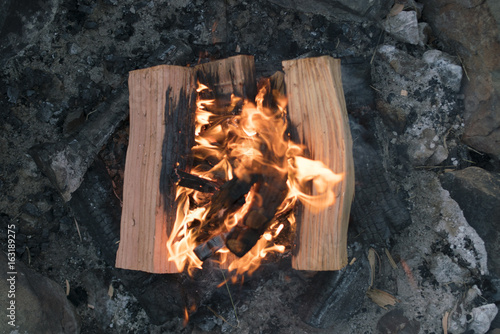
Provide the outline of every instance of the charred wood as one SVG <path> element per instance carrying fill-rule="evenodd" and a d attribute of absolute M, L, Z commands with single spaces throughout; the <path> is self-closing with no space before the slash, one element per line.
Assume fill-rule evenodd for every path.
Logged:
<path fill-rule="evenodd" d="M 254 174 L 249 176 L 247 180 L 235 177 L 221 186 L 220 190 L 213 197 L 210 209 L 204 222 L 200 226 L 197 231 L 197 241 L 202 242 L 206 241 L 218 231 L 221 231 L 222 225 L 226 217 L 230 214 L 238 210 L 245 202 L 245 196 L 250 190 L 252 186 L 261 176 Z"/>
<path fill-rule="evenodd" d="M 370 132 L 351 119 L 350 123 L 351 131 L 354 139 L 353 150 L 356 182 L 355 189 L 356 194 L 352 206 L 352 218 L 353 226 L 356 230 L 361 238 L 368 243 L 387 243 L 392 236 L 406 227 L 412 222 L 407 208 L 403 200 L 399 194 L 391 189 L 387 176 L 387 172 L 382 163 L 375 138 L 371 137 Z"/>
<path fill-rule="evenodd" d="M 256 184 L 256 194 L 254 199 L 247 214 L 243 217 L 242 222 L 243 226 L 236 226 L 231 230 L 226 239 L 226 246 L 231 252 L 240 257 L 244 255 L 253 248 L 261 236 L 266 230 L 276 214 L 278 208 L 286 197 L 287 193 L 286 177 L 278 173 L 273 173 L 270 175 L 263 176 L 263 181 Z"/>
<path fill-rule="evenodd" d="M 198 191 L 206 193 L 213 193 L 219 190 L 219 185 L 212 181 L 184 172 L 180 170 L 176 170 L 175 173 L 179 179 L 177 183 L 177 186 L 189 188 Z"/>
<path fill-rule="evenodd" d="M 203 261 L 211 257 L 215 254 L 215 252 L 224 247 L 224 238 L 220 235 L 218 235 L 214 237 L 203 243 L 199 245 L 194 249 L 194 253 L 196 254 L 199 259 Z"/>

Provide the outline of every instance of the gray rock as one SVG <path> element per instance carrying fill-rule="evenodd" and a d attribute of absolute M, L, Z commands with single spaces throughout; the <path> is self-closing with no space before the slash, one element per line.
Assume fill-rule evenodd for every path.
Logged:
<path fill-rule="evenodd" d="M 0 332 L 5 333 L 38 333 L 42 334 L 63 333 L 80 333 L 80 327 L 79 320 L 73 306 L 67 299 L 63 289 L 55 282 L 29 269 L 18 260 L 15 264 L 15 269 L 16 275 L 11 275 L 5 270 L 0 271 L 0 292 L 4 301 L 3 304 L 5 308 L 10 308 L 8 320 L 13 321 L 9 324 L 7 320 L 3 319 L 0 323 Z M 6 256 L 2 251 L 0 254 L 0 263 L 2 268 L 8 268 L 8 261 Z"/>
<path fill-rule="evenodd" d="M 407 152 L 411 163 L 415 166 L 429 165 L 432 166 L 438 165 L 448 158 L 448 151 L 441 145 L 439 145 L 439 138 L 436 134 L 435 129 L 428 128 L 423 130 L 420 136 L 410 141 Z"/>
<path fill-rule="evenodd" d="M 423 54 L 422 59 L 425 62 L 430 65 L 431 68 L 435 69 L 438 74 L 443 85 L 451 90 L 456 93 L 460 90 L 461 86 L 462 74 L 462 68 L 457 64 L 455 64 L 452 57 L 438 50 L 429 50 Z"/>
<path fill-rule="evenodd" d="M 472 317 L 472 320 L 468 328 L 468 329 L 473 331 L 476 334 L 485 334 L 489 330 L 491 323 L 497 314 L 499 310 L 495 304 L 488 304 L 473 309 L 471 313 Z"/>
<path fill-rule="evenodd" d="M 394 309 L 389 312 L 381 317 L 377 324 L 377 329 L 379 333 L 384 334 L 400 333 L 401 334 L 418 334 L 420 329 L 420 323 L 416 320 L 409 320 L 404 314 L 403 310 L 398 309 Z"/>
<path fill-rule="evenodd" d="M 383 24 L 385 31 L 400 41 L 416 45 L 419 44 L 420 40 L 419 30 L 417 18 L 417 13 L 414 11 L 402 11 L 395 16 L 391 16 L 386 19 Z"/>
<path fill-rule="evenodd" d="M 444 188 L 448 190 L 451 196 L 459 205 L 462 210 L 464 215 L 468 222 L 477 232 L 480 237 L 484 240 L 486 249 L 488 254 L 488 267 L 491 273 L 496 275 L 500 275 L 500 259 L 498 255 L 500 251 L 500 176 L 496 173 L 492 173 L 477 167 L 470 167 L 463 170 L 446 173 L 441 178 L 441 182 Z"/>
<path fill-rule="evenodd" d="M 498 56 L 500 49 L 500 2 L 493 0 L 423 0 L 425 17 L 435 34 L 450 45 L 459 45 L 456 51 L 468 73 L 468 80 L 464 81 L 465 123 L 465 129 L 462 139 L 466 144 L 480 151 L 500 157 L 500 114 L 497 109 L 500 97 L 500 64 Z"/>
<path fill-rule="evenodd" d="M 458 94 L 461 86 L 462 68 L 454 62 L 452 57 L 438 50 L 430 50 L 423 54 L 422 58 L 414 57 L 391 45 L 382 45 L 377 51 L 372 72 L 372 79 L 377 92 L 377 108 L 380 112 L 385 125 L 392 131 L 402 134 L 399 138 L 401 143 L 407 145 L 407 152 L 411 161 L 414 166 L 429 165 L 438 165 L 448 158 L 448 151 L 443 142 L 447 132 L 453 125 L 456 130 L 460 126 L 453 113 L 458 107 L 458 99 L 453 93 Z"/>
<path fill-rule="evenodd" d="M 457 283 L 464 282 L 469 275 L 468 270 L 458 265 L 457 263 L 453 262 L 451 258 L 442 254 L 438 254 L 432 258 L 433 262 L 431 264 L 430 270 L 438 282 L 442 284 L 447 284 L 452 282 Z"/>
<path fill-rule="evenodd" d="M 419 45 L 423 46 L 427 44 L 429 37 L 429 36 L 431 33 L 431 29 L 429 25 L 425 22 L 420 22 L 419 24 L 418 22 L 419 38 Z"/>
<path fill-rule="evenodd" d="M 413 166 L 421 166 L 425 165 L 428 160 L 434 153 L 431 149 L 426 146 L 424 141 L 417 140 L 412 142 L 411 142 L 408 148 L 407 152 L 411 162 Z"/>

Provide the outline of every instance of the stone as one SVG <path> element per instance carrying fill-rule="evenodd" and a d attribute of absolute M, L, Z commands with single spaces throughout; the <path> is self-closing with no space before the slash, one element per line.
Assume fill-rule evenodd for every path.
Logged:
<path fill-rule="evenodd" d="M 456 93 L 458 93 L 461 87 L 462 73 L 462 69 L 460 65 L 454 64 L 453 58 L 449 55 L 441 51 L 437 50 L 430 50 L 423 53 L 422 60 L 427 63 L 430 67 L 435 69 L 439 75 L 441 81 L 445 87 L 451 90 Z"/>
<path fill-rule="evenodd" d="M 486 250 L 488 254 L 488 268 L 492 274 L 500 275 L 500 259 L 498 256 L 500 249 L 500 174 L 489 172 L 481 168 L 475 167 L 469 167 L 461 170 L 443 174 L 440 179 L 443 187 L 449 191 L 451 196 L 459 205 L 462 210 L 465 217 L 470 225 L 476 230 L 478 235 L 484 240 Z"/>
<path fill-rule="evenodd" d="M 472 330 L 474 334 L 483 334 L 487 333 L 490 327 L 491 323 L 497 314 L 499 310 L 495 304 L 488 304 L 478 307 L 474 308 L 471 313 L 472 317 L 472 320 L 467 330 L 471 331 Z"/>
<path fill-rule="evenodd" d="M 385 334 L 392 334 L 396 333 L 405 334 L 418 334 L 420 329 L 420 323 L 416 320 L 409 320 L 404 314 L 402 310 L 398 309 L 394 309 L 389 312 L 381 317 L 377 323 L 377 327 L 378 333 Z"/>
<path fill-rule="evenodd" d="M 464 81 L 465 113 L 465 127 L 462 139 L 466 144 L 478 150 L 500 158 L 500 113 L 498 109 L 500 98 L 500 49 L 499 27 L 500 17 L 500 6 L 498 1 L 462 0 L 423 0 L 424 6 L 423 16 L 430 25 L 436 36 L 445 41 L 447 45 L 451 45 L 460 58 L 468 73 L 468 79 Z"/>
<path fill-rule="evenodd" d="M 485 243 L 475 229 L 468 222 L 461 211 L 459 205 L 450 195 L 448 191 L 440 187 L 440 199 L 442 204 L 439 215 L 440 219 L 435 225 L 435 230 L 439 235 L 444 236 L 442 249 L 441 250 L 442 254 L 450 259 L 431 260 L 449 267 L 443 269 L 451 274 L 457 279 L 462 274 L 462 283 L 473 273 L 483 275 L 488 274 L 488 255 Z M 450 261 L 466 270 L 462 272 L 459 268 L 450 264 Z M 439 247 L 437 243 L 434 247 L 437 251 Z"/>
<path fill-rule="evenodd" d="M 432 166 L 439 165 L 448 158 L 449 152 L 443 141 L 447 133 L 452 126 L 459 126 L 458 121 L 454 115 L 459 107 L 458 100 L 462 77 L 462 69 L 450 55 L 438 50 L 430 50 L 424 53 L 421 58 L 413 56 L 391 45 L 383 45 L 378 48 L 372 69 L 372 80 L 377 92 L 376 106 L 386 126 L 391 130 L 401 134 L 400 142 L 406 145 L 409 158 L 413 166 Z"/>
<path fill-rule="evenodd" d="M 431 29 L 429 24 L 425 22 L 421 22 L 418 24 L 419 38 L 419 45 L 423 46 L 427 44 L 429 37 L 431 33 Z"/>
<path fill-rule="evenodd" d="M 418 45 L 420 41 L 419 29 L 418 25 L 417 14 L 415 11 L 402 11 L 394 16 L 389 16 L 383 23 L 384 28 L 387 33 L 391 35 L 398 40 L 402 42 L 409 43 L 414 45 Z"/>
<path fill-rule="evenodd" d="M 462 267 L 456 263 L 449 257 L 442 254 L 438 254 L 433 257 L 430 269 L 431 272 L 439 283 L 443 284 L 447 284 L 452 282 L 457 284 L 463 282 L 464 278 L 468 278 L 468 270 Z"/>
<path fill-rule="evenodd" d="M 410 141 L 407 152 L 411 163 L 415 166 L 421 166 L 425 165 L 434 166 L 438 165 L 448 158 L 448 151 L 441 145 L 436 145 L 436 143 L 439 139 L 434 129 L 430 128 L 425 128 L 422 132 L 420 136 Z"/>
<path fill-rule="evenodd" d="M 0 324 L 0 332 L 5 333 L 38 333 L 42 334 L 59 333 L 80 333 L 80 327 L 79 319 L 73 306 L 67 299 L 62 287 L 52 280 L 39 274 L 28 268 L 21 261 L 15 261 L 15 268 L 16 275 L 9 274 L 6 269 L 0 272 L 0 293 L 3 297 L 3 304 L 4 310 L 13 305 L 13 311 L 8 312 L 16 316 L 8 321 L 15 319 L 13 326 L 4 319 Z M 0 252 L 0 263 L 2 268 L 8 268 L 8 263 L 7 256 L 2 252 Z M 9 291 L 13 291 L 14 295 L 9 298 Z M 15 278 L 10 281 L 11 275 Z"/>

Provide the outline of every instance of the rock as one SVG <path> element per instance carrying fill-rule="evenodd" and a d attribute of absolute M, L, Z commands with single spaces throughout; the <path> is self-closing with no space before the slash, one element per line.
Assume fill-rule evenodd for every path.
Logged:
<path fill-rule="evenodd" d="M 368 18 L 377 21 L 386 16 L 389 11 L 393 1 L 383 0 L 362 0 L 358 1 L 342 0 L 333 1 L 325 0 L 312 0 L 308 1 L 288 0 L 267 0 L 273 3 L 283 7 L 295 9 L 302 11 L 328 16 L 334 19 L 360 21 L 366 20 Z"/>
<path fill-rule="evenodd" d="M 494 304 L 488 304 L 473 309 L 471 313 L 472 317 L 472 321 L 468 327 L 468 331 L 472 330 L 474 334 L 485 334 L 489 329 L 492 321 L 498 313 L 498 307 Z"/>
<path fill-rule="evenodd" d="M 464 82 L 465 108 L 465 131 L 462 139 L 468 145 L 476 149 L 498 157 L 500 156 L 500 115 L 498 108 L 500 97 L 500 48 L 499 28 L 500 18 L 500 6 L 497 1 L 461 0 L 423 0 L 424 6 L 424 18 L 429 23 L 436 34 L 449 45 L 453 45 L 469 75 L 468 80 Z"/>
<path fill-rule="evenodd" d="M 399 41 L 416 45 L 420 43 L 420 37 L 418 24 L 417 17 L 417 13 L 414 11 L 402 11 L 394 16 L 389 16 L 383 23 L 385 31 L 394 37 Z"/>
<path fill-rule="evenodd" d="M 421 22 L 418 24 L 419 36 L 419 45 L 423 46 L 427 44 L 429 37 L 430 33 L 431 35 L 431 29 L 429 25 L 425 22 Z"/>
<path fill-rule="evenodd" d="M 458 265 L 457 263 L 453 262 L 451 258 L 442 254 L 438 254 L 432 258 L 433 262 L 431 264 L 430 270 L 438 282 L 442 284 L 452 283 L 460 283 L 464 281 L 464 278 L 468 277 L 468 270 Z"/>
<path fill-rule="evenodd" d="M 498 255 L 500 251 L 500 176 L 496 173 L 492 173 L 477 167 L 470 167 L 465 169 L 444 174 L 441 178 L 441 182 L 444 188 L 448 190 L 451 196 L 459 205 L 462 210 L 464 215 L 468 222 L 477 232 L 480 237 L 484 240 L 487 253 L 488 253 L 488 267 L 491 273 L 496 275 L 500 275 L 500 259 Z"/>
<path fill-rule="evenodd" d="M 394 309 L 389 312 L 380 318 L 377 324 L 377 329 L 379 333 L 384 334 L 393 334 L 397 333 L 404 334 L 418 334 L 420 329 L 420 323 L 416 320 L 409 320 L 404 314 L 402 310 L 398 309 Z"/>
<path fill-rule="evenodd" d="M 5 300 L 3 305 L 7 308 L 14 304 L 15 310 L 8 313 L 16 315 L 14 319 L 9 317 L 9 321 L 14 320 L 12 327 L 5 319 L 0 324 L 0 332 L 5 333 L 39 333 L 43 334 L 58 333 L 80 333 L 80 324 L 74 308 L 68 301 L 62 288 L 55 282 L 27 268 L 22 262 L 16 261 L 15 268 L 17 275 L 11 275 L 6 270 L 2 270 L 0 274 L 0 293 Z M 8 268 L 8 263 L 7 256 L 2 251 L 0 257 L 0 261 L 2 268 Z M 9 297 L 9 291 L 14 291 L 15 296 Z M 15 278 L 11 281 L 8 281 L 12 276 Z"/>
<path fill-rule="evenodd" d="M 453 63 L 453 59 L 450 55 L 446 54 L 441 51 L 437 50 L 430 50 L 423 53 L 422 60 L 428 64 L 431 68 L 435 69 L 439 76 L 441 83 L 447 88 L 451 90 L 456 93 L 458 93 L 461 87 L 462 74 L 462 70 L 461 66 Z"/>
<path fill-rule="evenodd" d="M 437 268 L 439 271 L 439 263 L 448 267 L 443 269 L 453 275 L 454 279 L 458 279 L 461 274 L 461 282 L 467 281 L 471 273 L 482 275 L 488 274 L 487 261 L 488 254 L 484 242 L 481 237 L 468 222 L 461 211 L 459 206 L 446 190 L 440 187 L 439 194 L 442 205 L 440 212 L 440 219 L 435 225 L 435 231 L 440 235 L 444 237 L 440 246 L 437 242 L 433 246 L 435 252 L 440 252 L 450 259 L 441 259 L 435 260 L 438 264 Z M 462 271 L 458 268 L 451 265 L 450 261 L 459 266 L 467 271 Z"/>
<path fill-rule="evenodd" d="M 428 128 L 423 130 L 420 136 L 414 140 L 410 141 L 407 152 L 411 163 L 415 166 L 419 166 L 428 165 L 433 166 L 438 165 L 448 158 L 448 151 L 441 145 L 439 145 L 439 138 L 436 134 L 435 129 Z"/>
<path fill-rule="evenodd" d="M 422 141 L 414 141 L 412 142 L 411 142 L 408 148 L 408 155 L 413 166 L 421 166 L 425 165 L 427 160 L 432 156 L 434 152 L 424 144 L 426 143 Z"/>
<path fill-rule="evenodd" d="M 431 50 L 424 53 L 421 58 L 414 57 L 391 45 L 383 45 L 378 48 L 372 72 L 372 79 L 377 92 L 377 108 L 380 112 L 385 125 L 392 131 L 399 133 L 403 143 L 407 145 L 407 152 L 411 161 L 414 166 L 428 165 L 433 166 L 438 165 L 448 158 L 448 151 L 443 141 L 450 128 L 455 125 L 458 127 L 457 120 L 453 115 L 459 107 L 457 95 L 461 88 L 462 71 L 461 67 L 455 63 L 452 57 L 447 54 L 437 50 Z"/>

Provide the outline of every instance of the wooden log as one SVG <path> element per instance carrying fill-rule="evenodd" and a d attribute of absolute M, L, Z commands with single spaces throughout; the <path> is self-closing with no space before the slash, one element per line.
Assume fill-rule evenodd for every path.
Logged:
<path fill-rule="evenodd" d="M 292 260 L 292 267 L 299 270 L 339 270 L 347 264 L 347 231 L 351 204 L 354 193 L 354 167 L 352 153 L 352 140 L 349 127 L 342 85 L 340 60 L 326 56 L 322 57 L 283 61 L 288 102 L 288 112 L 292 127 L 296 130 L 292 135 L 292 139 L 306 145 L 312 159 L 319 160 L 326 164 L 335 173 L 344 174 L 344 179 L 335 185 L 336 200 L 334 204 L 316 213 L 304 206 L 298 219 L 296 246 Z"/>
<path fill-rule="evenodd" d="M 124 193 L 121 223 L 120 243 L 116 260 L 116 267 L 156 273 L 177 272 L 175 265 L 168 261 L 166 246 L 168 235 L 174 224 L 176 209 L 174 188 L 175 168 L 185 169 L 187 162 L 187 157 L 194 140 L 195 83 L 192 69 L 183 67 L 164 65 L 130 72 L 129 78 L 130 128 L 130 135 L 125 168 Z"/>
<path fill-rule="evenodd" d="M 188 173 L 192 165 L 191 148 L 194 143 L 194 117 L 197 80 L 213 89 L 214 98 L 230 99 L 231 94 L 250 99 L 255 98 L 255 68 L 252 56 L 237 56 L 192 67 L 183 67 L 162 65 L 130 72 L 129 78 L 130 104 L 130 136 L 125 169 L 124 193 L 119 246 L 116 259 L 116 267 L 155 273 L 178 273 L 177 269 L 173 262 L 168 261 L 166 242 L 174 225 L 176 214 L 175 191 L 175 183 L 179 178 L 175 170 Z"/>

